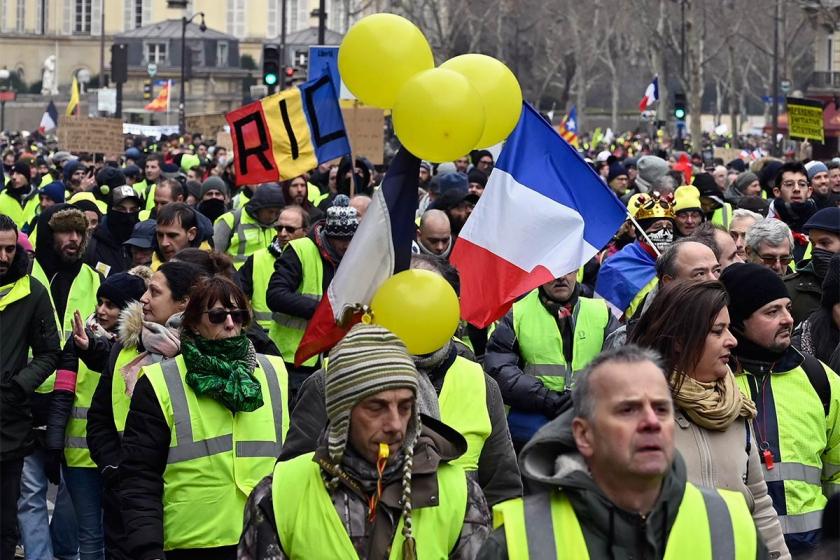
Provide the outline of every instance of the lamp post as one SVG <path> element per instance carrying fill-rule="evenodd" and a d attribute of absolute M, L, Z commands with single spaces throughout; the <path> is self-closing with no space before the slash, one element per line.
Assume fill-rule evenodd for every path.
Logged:
<path fill-rule="evenodd" d="M 4 94 L 8 88 L 8 81 L 10 77 L 10 71 L 4 67 L 5 68 L 0 68 L 0 85 L 0 91 Z M 0 94 L 0 132 L 5 131 L 5 109 L 6 99 L 4 95 Z"/>
<path fill-rule="evenodd" d="M 181 51 L 180 90 L 179 93 L 179 132 L 182 136 L 185 132 L 185 85 L 186 63 L 186 30 L 188 25 L 199 15 L 201 19 L 199 28 L 202 33 L 207 29 L 204 18 L 205 16 L 204 12 L 198 12 L 189 18 L 182 16 Z"/>

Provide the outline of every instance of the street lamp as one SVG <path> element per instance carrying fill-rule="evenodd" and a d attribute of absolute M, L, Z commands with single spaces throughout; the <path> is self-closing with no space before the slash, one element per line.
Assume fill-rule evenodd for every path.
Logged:
<path fill-rule="evenodd" d="M 199 30 L 203 33 L 207 28 L 204 18 L 205 16 L 204 12 L 199 12 L 188 18 L 182 16 L 181 51 L 180 91 L 179 96 L 179 132 L 182 136 L 185 132 L 185 85 L 186 63 L 186 30 L 188 25 L 199 15 L 201 19 Z"/>
<path fill-rule="evenodd" d="M 8 81 L 10 77 L 10 71 L 6 67 L 0 68 L 0 82 L 4 82 L 0 86 L 0 110 L 0 132 L 5 131 L 5 111 L 6 97 L 4 95 L 8 88 Z"/>

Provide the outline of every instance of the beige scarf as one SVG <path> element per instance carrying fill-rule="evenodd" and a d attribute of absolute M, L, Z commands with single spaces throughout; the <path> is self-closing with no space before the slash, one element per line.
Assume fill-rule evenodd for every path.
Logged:
<path fill-rule="evenodd" d="M 678 393 L 674 395 L 675 405 L 683 410 L 692 422 L 704 428 L 719 431 L 725 430 L 739 417 L 754 418 L 756 414 L 756 406 L 751 400 L 743 396 L 736 385 L 734 375 L 730 372 L 724 377 L 714 382 L 701 382 L 687 376 L 683 376 L 683 381 Z"/>

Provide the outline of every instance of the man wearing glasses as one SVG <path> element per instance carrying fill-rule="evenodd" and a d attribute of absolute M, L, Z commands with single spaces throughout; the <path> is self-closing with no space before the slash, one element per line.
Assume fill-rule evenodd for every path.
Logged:
<path fill-rule="evenodd" d="M 310 217 L 301 206 L 291 205 L 284 208 L 279 217 L 275 226 L 277 234 L 269 247 L 256 251 L 253 255 L 249 256 L 239 271 L 240 283 L 251 302 L 256 321 L 268 332 L 272 322 L 271 313 L 266 302 L 266 295 L 269 281 L 274 270 L 276 260 L 291 240 L 305 237 L 310 225 Z"/>
<path fill-rule="evenodd" d="M 802 259 L 808 244 L 808 239 L 804 232 L 804 225 L 817 210 L 817 204 L 812 198 L 813 190 L 808 178 L 808 173 L 805 166 L 799 161 L 784 163 L 780 168 L 775 180 L 773 191 L 774 198 L 768 213 L 768 218 L 776 218 L 785 222 L 795 234 L 794 238 L 795 242 L 792 248 L 792 254 L 796 262 Z"/>
<path fill-rule="evenodd" d="M 793 236 L 791 230 L 783 221 L 776 219 L 766 219 L 751 226 L 746 235 L 746 253 L 748 261 L 765 266 L 773 270 L 778 276 L 783 276 L 789 272 L 788 266 L 793 259 Z"/>

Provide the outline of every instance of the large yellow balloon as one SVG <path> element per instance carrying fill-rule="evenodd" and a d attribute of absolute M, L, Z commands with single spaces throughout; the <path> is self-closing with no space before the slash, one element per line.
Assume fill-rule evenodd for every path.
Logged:
<path fill-rule="evenodd" d="M 482 148 L 493 146 L 506 138 L 517 124 L 522 110 L 522 93 L 517 78 L 507 66 L 495 58 L 480 54 L 465 54 L 446 61 L 440 67 L 460 73 L 466 77 L 484 102 L 486 113 L 486 122 L 482 136 L 475 147 Z"/>
<path fill-rule="evenodd" d="M 401 87 L 415 74 L 434 67 L 434 58 L 427 40 L 419 28 L 405 18 L 393 14 L 381 13 L 365 17 L 352 26 L 343 39 L 338 53 L 338 64 L 341 78 L 351 92 L 364 104 L 387 109 L 393 107 Z"/>
<path fill-rule="evenodd" d="M 437 68 L 420 73 L 411 78 L 402 88 L 393 109 L 392 115 L 395 132 L 401 143 L 417 157 L 434 162 L 453 161 L 474 149 L 482 135 L 485 121 L 485 110 L 477 92 L 463 75 L 450 70 Z"/>
<path fill-rule="evenodd" d="M 455 333 L 459 320 L 459 302 L 454 290 L 446 280 L 438 274 L 424 270 L 411 269 L 394 275 L 382 284 L 371 301 L 374 322 L 390 330 L 404 342 L 409 352 L 416 355 L 431 353 L 443 347 Z"/>

